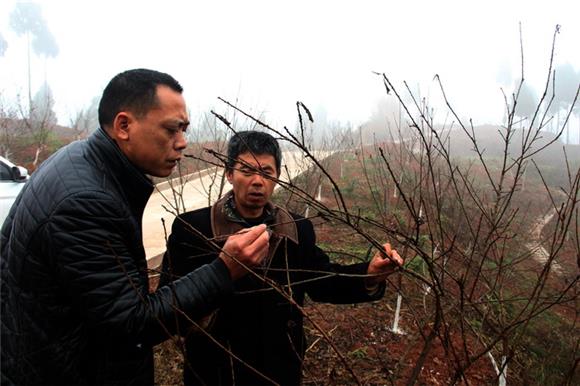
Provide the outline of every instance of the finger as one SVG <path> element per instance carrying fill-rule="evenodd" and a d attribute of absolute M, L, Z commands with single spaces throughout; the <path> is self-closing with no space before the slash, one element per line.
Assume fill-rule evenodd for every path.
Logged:
<path fill-rule="evenodd" d="M 239 237 L 238 241 L 240 246 L 243 247 L 250 245 L 256 241 L 260 237 L 266 235 L 266 241 L 269 237 L 269 233 L 266 231 L 267 227 L 264 223 L 256 226 L 243 230 L 235 234 L 234 237 Z"/>
<path fill-rule="evenodd" d="M 389 257 L 391 257 L 392 251 L 391 244 L 389 243 L 385 243 L 384 246 L 386 254 Z"/>
<path fill-rule="evenodd" d="M 398 267 L 402 266 L 404 261 L 403 260 L 396 250 L 392 249 L 391 248 L 390 254 L 387 258 L 383 258 L 378 261 L 377 264 L 379 267 L 384 268 L 394 265 Z"/>
<path fill-rule="evenodd" d="M 392 257 L 386 257 L 388 258 L 384 258 L 378 261 L 376 267 L 381 270 L 384 270 L 394 266 L 398 266 L 397 262 L 394 261 Z"/>
<path fill-rule="evenodd" d="M 396 250 L 392 250 L 392 259 L 398 266 L 402 266 L 404 262 L 404 261 L 401 256 L 400 256 Z"/>
<path fill-rule="evenodd" d="M 267 249 L 268 245 L 269 245 L 270 233 L 266 231 L 264 231 L 252 242 L 251 246 L 258 250 L 265 248 Z"/>
<path fill-rule="evenodd" d="M 251 244 L 247 245 L 244 249 L 244 254 L 249 257 L 253 257 L 253 259 L 259 261 L 266 256 L 269 248 L 269 232 L 264 232 L 258 236 Z"/>

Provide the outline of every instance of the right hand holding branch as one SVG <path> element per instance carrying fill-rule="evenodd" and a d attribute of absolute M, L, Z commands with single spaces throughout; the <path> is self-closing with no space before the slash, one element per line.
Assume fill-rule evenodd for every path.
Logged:
<path fill-rule="evenodd" d="M 224 262 L 228 268 L 232 279 L 235 280 L 247 274 L 249 268 L 259 265 L 268 253 L 270 236 L 266 225 L 261 224 L 251 228 L 243 230 L 229 237 L 226 241 L 219 256 Z"/>

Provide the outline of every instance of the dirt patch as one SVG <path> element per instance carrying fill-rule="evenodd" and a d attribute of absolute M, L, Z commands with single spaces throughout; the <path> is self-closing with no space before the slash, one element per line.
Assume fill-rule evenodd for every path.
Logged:
<path fill-rule="evenodd" d="M 423 341 L 411 323 L 408 315 L 403 314 L 400 327 L 406 334 L 396 334 L 391 331 L 394 305 L 394 296 L 388 296 L 377 302 L 354 305 L 336 305 L 307 303 L 305 308 L 312 321 L 306 321 L 305 326 L 308 348 L 303 367 L 303 385 L 346 385 L 357 384 L 355 376 L 362 385 L 404 385 L 409 378 L 423 347 Z M 440 340 L 436 338 L 418 377 L 418 385 L 448 385 L 455 373 L 454 365 Z M 182 385 L 181 374 L 183 367 L 183 357 L 175 342 L 168 341 L 155 347 L 155 380 L 157 385 Z M 488 358 L 484 357 L 474 366 L 470 366 L 461 385 L 466 380 L 473 385 L 491 384 L 496 376 Z M 343 357 L 339 356 L 328 341 L 323 337 L 318 328 L 324 330 Z M 318 327 L 314 327 L 313 321 Z"/>

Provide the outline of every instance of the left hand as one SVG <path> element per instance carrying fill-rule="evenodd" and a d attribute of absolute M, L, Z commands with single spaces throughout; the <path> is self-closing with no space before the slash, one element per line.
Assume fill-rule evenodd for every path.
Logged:
<path fill-rule="evenodd" d="M 373 257 L 368 267 L 367 274 L 372 276 L 366 277 L 367 285 L 371 286 L 378 284 L 386 280 L 387 276 L 395 272 L 395 270 L 403 265 L 404 261 L 395 249 L 392 248 L 390 243 L 384 243 L 384 251 L 377 252 Z"/>

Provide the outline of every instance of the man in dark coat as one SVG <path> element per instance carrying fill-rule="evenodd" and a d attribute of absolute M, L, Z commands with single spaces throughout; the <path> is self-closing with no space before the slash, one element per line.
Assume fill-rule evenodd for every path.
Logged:
<path fill-rule="evenodd" d="M 169 75 L 152 70 L 136 69 L 117 74 L 105 88 L 99 107 L 100 128 L 86 140 L 73 143 L 61 149 L 47 160 L 35 171 L 15 202 L 2 228 L 0 241 L 1 295 L 1 384 L 104 384 L 153 384 L 153 363 L 152 346 L 175 334 L 176 318 L 198 318 L 217 306 L 232 293 L 234 280 L 244 275 L 246 268 L 260 263 L 267 253 L 269 236 L 265 226 L 256 227 L 243 234 L 230 237 L 225 244 L 219 258 L 153 293 L 149 291 L 146 259 L 142 241 L 141 217 L 154 186 L 148 176 L 169 176 L 186 146 L 185 131 L 189 123 L 181 86 Z"/>
<path fill-rule="evenodd" d="M 271 203 L 270 198 L 280 172 L 281 154 L 277 141 L 267 133 L 246 130 L 233 136 L 228 145 L 226 176 L 234 189 L 212 206 L 180 215 L 174 221 L 163 264 L 166 280 L 184 275 L 215 260 L 219 251 L 218 247 L 228 235 L 259 224 L 267 224 L 272 233 L 268 255 L 261 266 L 254 269 L 254 274 L 246 276 L 235 283 L 235 295 L 207 317 L 189 324 L 183 330 L 186 334 L 186 359 L 184 367 L 184 380 L 187 385 L 254 385 L 271 384 L 298 385 L 301 380 L 301 365 L 305 350 L 302 314 L 300 310 L 306 293 L 314 301 L 336 303 L 353 303 L 377 300 L 385 294 L 385 277 L 403 263 L 401 257 L 386 243 L 384 252 L 375 254 L 371 262 L 344 266 L 331 263 L 328 256 L 316 246 L 315 233 L 310 221 Z"/>

